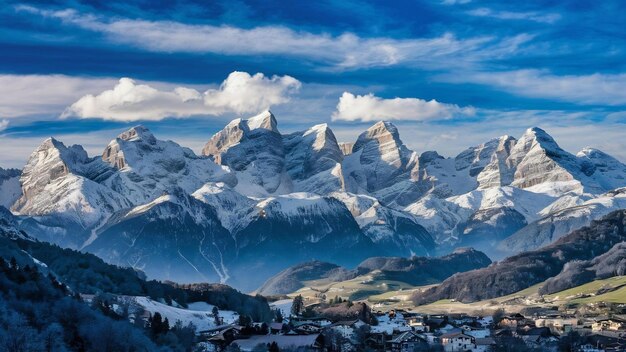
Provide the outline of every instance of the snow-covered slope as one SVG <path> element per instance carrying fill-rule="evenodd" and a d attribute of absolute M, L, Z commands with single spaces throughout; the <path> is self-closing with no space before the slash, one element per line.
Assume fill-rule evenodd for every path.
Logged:
<path fill-rule="evenodd" d="M 553 202 L 555 198 L 544 194 L 531 192 L 513 187 L 497 187 L 485 189 L 478 189 L 464 194 L 443 199 L 432 196 L 426 197 L 415 203 L 408 206 L 405 210 L 415 215 L 419 222 L 431 233 L 438 235 L 437 239 L 441 242 L 453 238 L 458 240 L 465 233 L 466 222 L 474 221 L 476 217 L 484 217 L 481 213 L 490 210 L 507 208 L 522 216 L 528 222 L 538 219 L 540 211 Z M 483 221 L 488 224 L 492 215 Z"/>
<path fill-rule="evenodd" d="M 88 230 L 100 224 L 116 211 L 129 207 L 131 203 L 123 196 L 115 191 L 90 179 L 113 173 L 101 160 L 89 158 L 85 150 L 79 145 L 68 147 L 53 138 L 48 138 L 31 155 L 21 174 L 22 195 L 11 208 L 16 214 L 34 216 L 42 231 L 33 235 L 52 242 L 70 246 L 80 246 L 88 237 Z M 45 230 L 49 226 L 58 228 L 58 223 L 65 223 L 66 235 L 58 239 L 58 234 Z M 30 227 L 35 231 L 36 227 Z"/>
<path fill-rule="evenodd" d="M 346 206 L 335 198 L 303 193 L 293 193 L 293 194 L 270 197 L 260 201 L 255 207 L 255 212 L 241 220 L 248 225 L 234 233 L 238 249 L 237 264 L 239 269 L 233 271 L 233 277 L 239 278 L 248 277 L 243 283 L 237 283 L 251 289 L 258 287 L 265 279 L 296 263 L 316 259 L 324 261 L 332 260 L 342 265 L 352 266 L 364 259 L 378 252 L 377 247 L 369 237 L 365 235 Z M 248 276 L 251 270 L 258 274 L 253 277 Z"/>
<path fill-rule="evenodd" d="M 142 126 L 136 126 L 122 133 L 115 139 L 111 141 L 102 154 L 102 160 L 119 170 L 103 183 L 112 189 L 126 196 L 135 205 L 145 203 L 159 196 L 165 191 L 179 187 L 188 193 L 192 193 L 207 182 L 223 182 L 233 186 L 236 182 L 235 178 L 228 169 L 217 165 L 209 158 L 196 156 L 191 149 L 182 147 L 174 142 L 158 140 L 148 129 Z"/>
<path fill-rule="evenodd" d="M 415 217 L 408 213 L 393 209 L 382 205 L 373 197 L 342 192 L 332 193 L 333 197 L 343 202 L 353 215 L 362 230 L 373 242 L 379 246 L 380 254 L 407 256 L 418 255 L 425 256 L 433 253 L 435 249 L 435 243 L 430 233 L 418 223 Z"/>
<path fill-rule="evenodd" d="M 255 208 L 257 203 L 254 199 L 247 197 L 235 191 L 223 183 L 208 183 L 192 194 L 197 199 L 211 206 L 216 209 L 217 215 L 222 225 L 232 233 L 237 231 L 246 226 L 248 223 L 242 220 L 249 218 L 251 213 L 256 213 Z"/>
<path fill-rule="evenodd" d="M 21 171 L 16 169 L 4 169 L 0 167 L 0 205 L 6 208 L 10 208 L 21 195 L 21 187 L 19 179 L 20 179 Z"/>
<path fill-rule="evenodd" d="M 599 219 L 611 212 L 620 209 L 626 209 L 626 188 L 620 188 L 584 202 L 557 211 L 549 212 L 544 216 L 521 229 L 505 240 L 499 245 L 499 249 L 506 254 L 511 254 L 535 249 L 551 243 L 574 230 L 578 229 L 591 223 L 591 221 Z"/>
<path fill-rule="evenodd" d="M 21 239 L 27 238 L 26 234 L 19 229 L 17 220 L 13 214 L 6 208 L 0 205 L 0 237 L 11 238 L 9 239 L 23 238 Z"/>
<path fill-rule="evenodd" d="M 219 326 L 215 324 L 215 319 L 212 313 L 213 305 L 203 302 L 190 303 L 186 309 L 170 306 L 153 300 L 147 297 L 139 296 L 134 297 L 128 297 L 132 302 L 134 306 L 138 306 L 144 311 L 153 315 L 158 312 L 163 318 L 167 318 L 172 325 L 178 321 L 182 321 L 184 327 L 191 322 L 199 331 L 209 330 Z M 219 317 L 223 319 L 224 324 L 236 324 L 239 318 L 239 314 L 233 311 L 219 310 Z"/>
<path fill-rule="evenodd" d="M 581 167 L 585 174 L 588 174 L 603 189 L 608 191 L 619 187 L 623 187 L 626 183 L 626 166 L 611 156 L 597 149 L 586 147 L 576 155 L 579 160 Z"/>
<path fill-rule="evenodd" d="M 228 231 L 222 227 L 214 208 L 185 193 L 183 189 L 176 189 L 170 194 L 166 194 L 150 202 L 116 214 L 99 232 L 95 239 L 84 248 L 109 262 L 142 270 L 151 278 L 168 279 L 180 282 L 226 282 L 229 278 L 228 262 L 235 256 L 235 243 Z"/>

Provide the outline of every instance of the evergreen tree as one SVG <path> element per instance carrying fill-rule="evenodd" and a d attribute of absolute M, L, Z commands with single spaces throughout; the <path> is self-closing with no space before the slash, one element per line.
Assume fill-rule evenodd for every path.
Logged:
<path fill-rule="evenodd" d="M 302 311 L 304 307 L 304 303 L 303 298 L 300 294 L 294 298 L 291 309 L 291 314 L 295 316 L 299 316 Z"/>
<path fill-rule="evenodd" d="M 280 349 L 277 343 L 275 342 L 271 342 L 273 343 L 268 344 L 268 352 L 280 352 Z"/>
<path fill-rule="evenodd" d="M 167 333 L 170 329 L 170 327 L 169 322 L 167 317 L 166 317 L 163 322 L 163 323 L 161 327 L 161 333 L 163 334 Z"/>
<path fill-rule="evenodd" d="M 275 319 L 274 317 L 275 322 L 280 323 L 282 323 L 284 319 L 282 312 L 282 310 L 278 308 L 276 308 L 275 313 Z"/>
<path fill-rule="evenodd" d="M 215 325 L 219 326 L 221 323 L 219 315 L 219 310 L 217 306 L 213 306 L 212 310 L 212 314 L 214 318 Z"/>

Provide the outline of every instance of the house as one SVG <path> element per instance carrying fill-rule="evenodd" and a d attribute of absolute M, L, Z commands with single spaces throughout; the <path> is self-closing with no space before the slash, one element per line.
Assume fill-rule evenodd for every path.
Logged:
<path fill-rule="evenodd" d="M 427 332 L 429 331 L 429 327 L 425 322 L 424 317 L 415 315 L 411 316 L 405 317 L 406 326 L 407 324 L 413 331 L 420 332 Z"/>
<path fill-rule="evenodd" d="M 389 347 L 392 352 L 410 352 L 423 350 L 425 351 L 428 349 L 429 345 L 426 339 L 418 335 L 411 331 L 406 331 L 392 337 L 392 338 L 389 342 Z"/>
<path fill-rule="evenodd" d="M 545 318 L 541 318 L 535 319 L 535 325 L 538 327 L 545 327 L 549 328 L 553 331 L 563 334 L 569 333 L 572 329 L 574 327 L 578 325 L 578 319 L 574 317 L 547 317 Z"/>
<path fill-rule="evenodd" d="M 528 323 L 525 317 L 518 313 L 517 314 L 504 317 L 498 324 L 502 328 L 506 327 L 511 328 L 516 328 L 519 326 L 527 325 Z"/>
<path fill-rule="evenodd" d="M 440 315 L 430 315 L 425 321 L 426 325 L 427 325 L 432 328 L 438 328 L 447 324 L 447 317 Z"/>
<path fill-rule="evenodd" d="M 324 318 L 308 318 L 294 317 L 290 317 L 290 322 L 296 326 L 303 324 L 314 324 L 323 327 L 331 325 L 333 323 L 329 320 Z"/>
<path fill-rule="evenodd" d="M 320 325 L 309 323 L 304 323 L 306 324 L 301 324 L 294 327 L 294 331 L 299 334 L 305 335 L 312 334 L 318 334 L 320 333 L 322 329 Z"/>
<path fill-rule="evenodd" d="M 399 311 L 394 311 L 393 314 L 383 315 L 378 317 L 378 324 L 371 327 L 371 333 L 384 333 L 388 335 L 394 335 L 392 334 L 397 333 L 414 330 L 407 324 L 403 314 Z"/>
<path fill-rule="evenodd" d="M 266 345 L 275 341 L 280 350 L 296 350 L 303 349 L 317 351 L 321 351 L 322 345 L 322 341 L 319 334 L 312 335 L 254 335 L 247 338 L 243 338 L 237 339 L 232 342 L 233 345 L 237 345 L 241 351 L 248 352 L 253 350 L 260 345 Z"/>
<path fill-rule="evenodd" d="M 440 339 L 445 351 L 470 351 L 476 349 L 476 339 L 472 336 L 468 335 L 462 331 L 459 331 L 446 334 L 440 336 Z"/>
<path fill-rule="evenodd" d="M 346 321 L 342 321 L 332 324 L 328 328 L 338 334 L 347 339 L 351 339 L 353 337 L 356 330 L 361 327 L 367 325 L 367 324 L 359 319 L 358 320 Z"/>
<path fill-rule="evenodd" d="M 272 334 L 279 334 L 283 329 L 283 323 L 272 322 L 274 323 L 270 323 L 269 327 L 271 335 Z"/>
<path fill-rule="evenodd" d="M 602 319 L 597 321 L 592 324 L 592 331 L 626 331 L 626 320 L 619 317 L 612 317 L 614 318 Z"/>
<path fill-rule="evenodd" d="M 200 336 L 204 338 L 206 342 L 215 347 L 215 350 L 221 351 L 233 341 L 237 339 L 240 335 L 240 327 L 236 326 L 230 326 L 218 331 L 211 331 L 201 332 Z"/>
<path fill-rule="evenodd" d="M 476 328 L 472 326 L 467 325 L 463 325 L 459 328 L 468 335 L 472 336 L 476 338 L 484 338 L 490 336 L 490 332 L 491 333 L 489 329 L 480 328 Z"/>
<path fill-rule="evenodd" d="M 490 351 L 495 347 L 496 343 L 494 339 L 490 337 L 486 337 L 484 338 L 476 338 L 476 347 L 474 351 L 477 352 L 486 352 Z"/>

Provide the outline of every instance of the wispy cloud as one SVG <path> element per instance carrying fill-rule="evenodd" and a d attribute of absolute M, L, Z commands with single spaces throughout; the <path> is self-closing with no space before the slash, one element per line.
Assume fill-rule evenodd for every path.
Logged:
<path fill-rule="evenodd" d="M 493 10 L 489 8 L 479 8 L 468 11 L 467 13 L 473 16 L 494 18 L 504 20 L 524 20 L 537 22 L 542 23 L 553 23 L 557 21 L 561 18 L 561 15 L 557 13 L 522 12 L 504 11 Z"/>
<path fill-rule="evenodd" d="M 229 55 L 279 55 L 304 58 L 337 69 L 345 69 L 388 66 L 402 64 L 418 65 L 424 68 L 465 65 L 488 58 L 492 59 L 504 55 L 511 55 L 520 44 L 529 41 L 532 37 L 524 33 L 512 37 L 502 38 L 483 36 L 460 39 L 450 33 L 428 38 L 397 39 L 384 37 L 364 38 L 352 33 L 337 35 L 297 31 L 281 26 L 262 26 L 250 28 L 227 26 L 199 25 L 168 21 L 152 21 L 137 19 L 109 19 L 89 14 L 83 14 L 71 9 L 59 11 L 44 10 L 28 6 L 17 6 L 18 10 L 45 17 L 58 19 L 63 23 L 103 34 L 110 42 L 129 45 L 156 52 L 215 53 Z"/>
<path fill-rule="evenodd" d="M 354 121 L 400 120 L 424 121 L 428 120 L 447 119 L 454 117 L 456 115 L 475 115 L 475 109 L 471 107 L 466 107 L 462 108 L 456 105 L 441 103 L 433 99 L 429 101 L 417 98 L 403 98 L 383 99 L 372 94 L 364 95 L 355 95 L 345 91 L 340 98 L 337 106 L 337 110 L 332 115 L 333 120 Z"/>
<path fill-rule="evenodd" d="M 462 4 L 466 4 L 471 2 L 471 0 L 442 0 L 441 3 L 445 5 L 451 5 Z"/>
<path fill-rule="evenodd" d="M 65 110 L 61 117 L 74 116 L 84 118 L 100 118 L 121 121 L 150 120 L 160 120 L 167 117 L 187 117 L 197 115 L 219 115 L 232 112 L 237 114 L 257 112 L 288 101 L 291 95 L 301 87 L 301 83 L 296 79 L 290 76 L 277 76 L 267 77 L 261 73 L 251 75 L 245 72 L 232 72 L 222 83 L 218 89 L 210 89 L 202 93 L 195 89 L 184 87 L 177 87 L 171 91 L 163 91 L 146 84 L 138 84 L 130 78 L 122 78 L 113 89 L 106 90 L 96 95 L 87 95 L 81 98 Z"/>
<path fill-rule="evenodd" d="M 613 106 L 626 105 L 626 74 L 598 74 L 584 75 L 555 75 L 545 70 L 529 69 L 525 70 L 482 72 L 466 72 L 462 74 L 452 74 L 440 75 L 438 79 L 448 82 L 460 83 L 469 82 L 489 85 L 511 93 L 527 97 L 537 98 L 568 102 L 579 104 L 596 104 Z"/>

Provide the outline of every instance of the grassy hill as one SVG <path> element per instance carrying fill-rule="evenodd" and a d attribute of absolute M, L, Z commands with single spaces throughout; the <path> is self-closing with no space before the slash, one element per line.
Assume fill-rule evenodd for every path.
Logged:
<path fill-rule="evenodd" d="M 420 286 L 413 286 L 404 282 L 391 280 L 383 273 L 379 271 L 374 272 L 341 282 L 331 282 L 327 280 L 314 280 L 305 282 L 306 286 L 288 296 L 303 295 L 307 304 L 312 304 L 320 301 L 323 294 L 328 299 L 337 296 L 355 301 L 366 301 L 371 304 L 374 309 L 385 310 L 402 308 L 425 313 L 438 313 L 491 311 L 500 308 L 504 308 L 508 311 L 518 311 L 527 307 L 549 307 L 567 304 L 587 304 L 601 302 L 626 303 L 626 276 L 621 276 L 595 281 L 549 295 L 540 295 L 539 291 L 544 282 L 537 284 L 515 293 L 492 299 L 469 303 L 463 303 L 448 299 L 435 302 L 427 305 L 415 306 L 411 301 L 412 294 L 416 291 L 427 289 L 436 285 Z"/>

